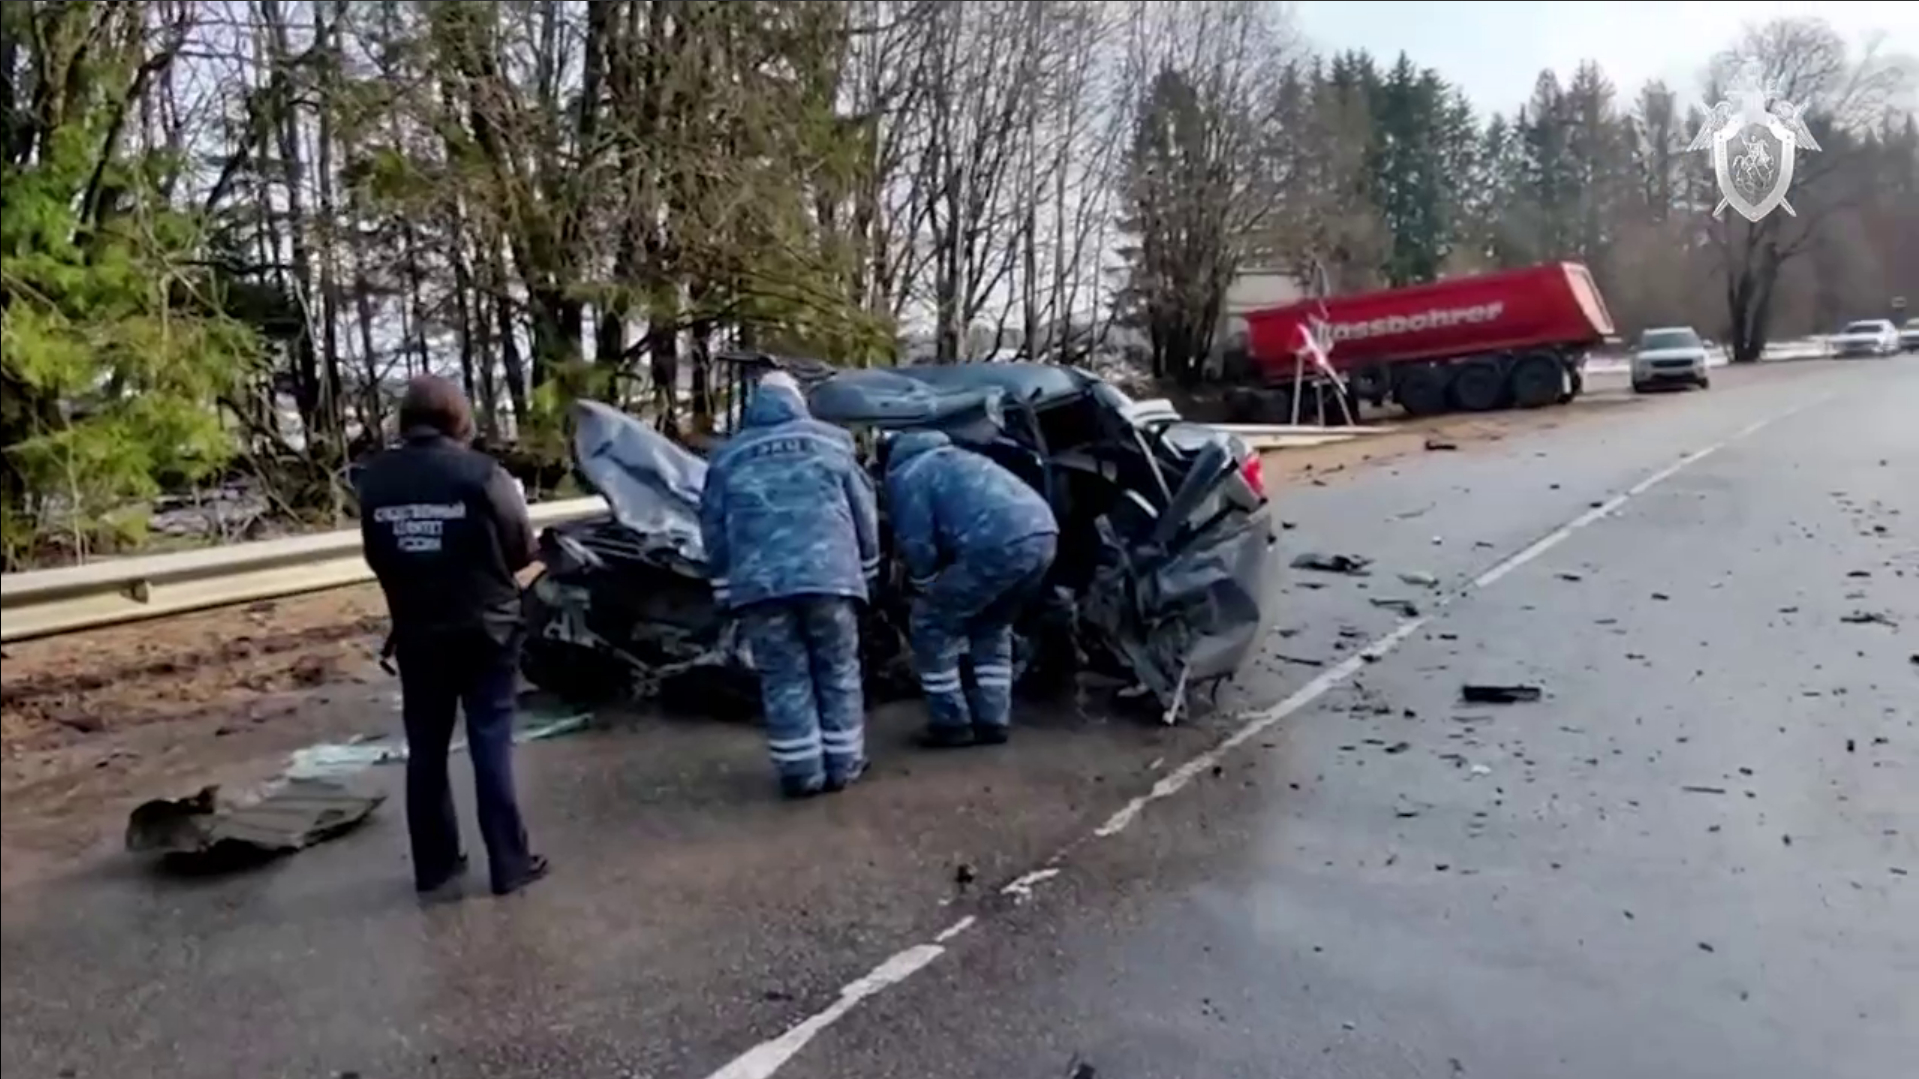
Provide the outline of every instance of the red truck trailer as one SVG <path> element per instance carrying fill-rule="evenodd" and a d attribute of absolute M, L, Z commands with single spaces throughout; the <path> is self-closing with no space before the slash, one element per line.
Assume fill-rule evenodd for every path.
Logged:
<path fill-rule="evenodd" d="M 1282 420 L 1293 414 L 1293 398 L 1327 383 L 1299 364 L 1303 330 L 1324 319 L 1332 339 L 1326 358 L 1347 384 L 1351 412 L 1357 417 L 1361 400 L 1381 408 L 1389 398 L 1414 416 L 1515 407 L 1530 408 L 1569 401 L 1583 389 L 1582 369 L 1587 351 L 1613 333 L 1613 323 L 1600 292 L 1585 265 L 1562 262 L 1402 288 L 1313 300 L 1246 313 L 1245 353 L 1228 364 L 1228 377 L 1243 384 L 1228 395 L 1237 418 L 1265 421 Z"/>

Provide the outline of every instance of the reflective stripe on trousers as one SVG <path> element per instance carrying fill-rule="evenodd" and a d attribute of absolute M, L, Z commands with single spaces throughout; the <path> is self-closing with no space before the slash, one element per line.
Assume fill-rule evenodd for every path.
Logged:
<path fill-rule="evenodd" d="M 985 725 L 1010 725 L 1012 681 L 1012 624 L 1026 598 L 1038 588 L 1052 562 L 1056 537 L 1044 535 L 1021 540 L 977 563 L 960 562 L 946 568 L 913 604 L 910 629 L 916 666 L 933 726 Z M 968 661 L 963 672 L 960 657 L 963 649 Z"/>
<path fill-rule="evenodd" d="M 855 601 L 838 597 L 805 597 L 754 604 L 740 612 L 741 629 L 748 641 L 760 679 L 769 754 L 780 777 L 803 782 L 849 774 L 864 757 L 864 707 Z"/>

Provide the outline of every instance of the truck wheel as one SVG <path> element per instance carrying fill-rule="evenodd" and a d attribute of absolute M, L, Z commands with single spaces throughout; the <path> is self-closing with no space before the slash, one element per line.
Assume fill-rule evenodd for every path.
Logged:
<path fill-rule="evenodd" d="M 1274 424 L 1284 424 L 1290 421 L 1296 387 L 1289 385 L 1258 392 L 1257 415 L 1250 417 L 1251 422 Z"/>
<path fill-rule="evenodd" d="M 1457 366 L 1450 387 L 1451 402 L 1460 410 L 1473 412 L 1490 411 L 1499 407 L 1504 390 L 1504 380 L 1497 365 L 1489 362 L 1473 361 Z"/>
<path fill-rule="evenodd" d="M 1522 409 L 1538 408 L 1556 403 L 1565 389 L 1565 378 L 1562 366 L 1552 357 L 1534 355 L 1521 358 L 1512 369 L 1510 376 L 1510 389 L 1515 406 Z"/>
<path fill-rule="evenodd" d="M 1448 410 L 1448 384 L 1452 375 L 1447 368 L 1427 365 L 1410 366 L 1400 374 L 1394 392 L 1396 400 L 1409 415 L 1416 418 L 1442 414 Z"/>
<path fill-rule="evenodd" d="M 1262 406 L 1261 396 L 1258 391 L 1240 387 L 1235 387 L 1228 390 L 1224 396 L 1225 411 L 1230 423 L 1249 423 L 1258 422 Z"/>

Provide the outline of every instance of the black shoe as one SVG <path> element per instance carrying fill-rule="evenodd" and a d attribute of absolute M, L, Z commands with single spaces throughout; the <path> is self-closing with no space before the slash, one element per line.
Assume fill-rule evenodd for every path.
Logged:
<path fill-rule="evenodd" d="M 828 775 L 824 783 L 823 791 L 827 793 L 836 793 L 842 791 L 848 786 L 862 778 L 869 768 L 869 761 L 862 760 L 842 774 L 838 775 Z"/>
<path fill-rule="evenodd" d="M 532 855 L 526 869 L 517 879 L 503 886 L 496 883 L 493 888 L 493 893 L 497 896 L 506 896 L 520 891 L 529 885 L 547 876 L 550 869 L 549 861 L 542 855 Z"/>
<path fill-rule="evenodd" d="M 427 879 L 416 878 L 416 892 L 424 899 L 451 898 L 458 893 L 468 867 L 468 857 L 463 853 L 449 870 L 435 878 Z"/>
<path fill-rule="evenodd" d="M 969 747 L 975 744 L 975 729 L 969 726 L 930 726 L 923 730 L 916 740 L 920 747 L 930 749 L 949 749 Z"/>
<path fill-rule="evenodd" d="M 972 728 L 973 741 L 979 745 L 1002 745 L 1007 743 L 1010 737 L 1010 727 L 1003 725 L 975 724 Z"/>
<path fill-rule="evenodd" d="M 782 796 L 789 800 L 803 800 L 818 795 L 826 789 L 826 784 L 823 779 L 816 777 L 801 779 L 781 776 L 780 785 Z"/>

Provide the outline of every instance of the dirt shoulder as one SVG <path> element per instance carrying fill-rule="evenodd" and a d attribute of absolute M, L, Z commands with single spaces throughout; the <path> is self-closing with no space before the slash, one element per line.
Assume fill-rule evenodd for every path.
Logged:
<path fill-rule="evenodd" d="M 9 645 L 0 672 L 0 873 L 6 890 L 59 868 L 98 843 L 117 841 L 126 811 L 147 798 L 179 795 L 211 782 L 237 788 L 264 780 L 299 746 L 393 726 L 397 687 L 376 662 L 386 617 L 378 589 L 368 586 Z"/>

